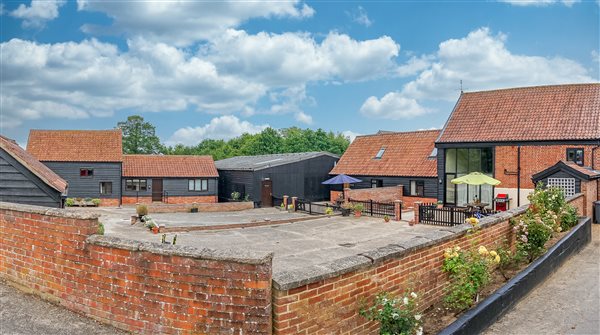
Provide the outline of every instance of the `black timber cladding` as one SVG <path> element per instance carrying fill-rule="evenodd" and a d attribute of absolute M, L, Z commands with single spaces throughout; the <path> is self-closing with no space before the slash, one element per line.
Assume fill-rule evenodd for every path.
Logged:
<path fill-rule="evenodd" d="M 410 196 L 410 181 L 424 181 L 424 195 L 420 197 L 437 198 L 438 194 L 438 185 L 436 177 L 407 177 L 385 176 L 376 176 L 354 175 L 350 175 L 353 177 L 362 180 L 362 182 L 353 184 L 351 188 L 356 189 L 370 188 L 372 184 L 372 180 L 382 180 L 382 187 L 385 187 L 401 185 L 403 186 L 403 196 Z M 341 185 L 334 188 L 336 190 L 342 191 L 342 187 Z"/>
<path fill-rule="evenodd" d="M 321 183 L 329 178 L 329 172 L 340 158 L 329 153 L 311 152 L 309 153 L 302 153 L 236 157 L 215 162 L 220 176 L 219 193 L 222 198 L 229 198 L 232 192 L 237 191 L 243 195 L 247 194 L 251 200 L 260 201 L 261 181 L 268 178 L 273 181 L 273 196 L 279 198 L 286 195 L 314 201 L 329 199 L 329 188 Z"/>
<path fill-rule="evenodd" d="M 121 184 L 122 162 L 42 162 L 57 174 L 69 183 L 69 197 L 80 198 L 92 198 L 121 199 Z M 112 194 L 108 195 L 100 195 L 100 182 L 112 182 Z M 87 177 L 80 176 L 80 169 L 87 168 L 94 169 L 93 176 Z"/>
<path fill-rule="evenodd" d="M 49 186 L 4 150 L 0 148 L 0 201 L 43 206 L 50 207 L 61 207 L 62 199 L 61 192 Z"/>
<path fill-rule="evenodd" d="M 163 191 L 167 192 L 168 196 L 216 196 L 217 194 L 218 179 L 213 177 L 189 177 L 181 178 L 163 177 L 165 178 L 157 177 L 122 177 L 122 188 L 123 196 L 129 197 L 142 196 L 148 197 L 152 196 L 152 179 L 163 179 Z M 143 191 L 132 191 L 126 189 L 126 179 L 143 179 L 147 180 L 147 190 Z M 188 183 L 189 179 L 208 179 L 208 191 L 189 191 Z"/>

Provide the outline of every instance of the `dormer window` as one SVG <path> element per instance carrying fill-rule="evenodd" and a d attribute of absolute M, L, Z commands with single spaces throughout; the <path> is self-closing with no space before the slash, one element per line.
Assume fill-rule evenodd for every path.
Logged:
<path fill-rule="evenodd" d="M 374 159 L 381 159 L 386 149 L 385 147 L 382 147 L 377 153 Z"/>

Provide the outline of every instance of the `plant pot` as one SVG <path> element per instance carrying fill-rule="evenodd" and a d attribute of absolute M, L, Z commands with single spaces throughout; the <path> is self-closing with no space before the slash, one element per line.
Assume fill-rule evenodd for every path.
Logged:
<path fill-rule="evenodd" d="M 361 217 L 362 216 L 362 212 L 355 211 L 357 212 L 354 213 L 355 217 Z"/>
<path fill-rule="evenodd" d="M 152 229 L 152 231 L 154 234 L 158 234 L 159 232 L 159 227 L 154 226 Z"/>
<path fill-rule="evenodd" d="M 190 211 L 192 213 L 198 213 L 198 208 L 191 208 Z"/>
<path fill-rule="evenodd" d="M 383 220 L 387 223 L 389 223 L 390 219 L 388 218 L 387 218 Z"/>
<path fill-rule="evenodd" d="M 411 220 L 410 222 L 409 220 L 409 225 L 412 226 L 414 226 L 416 223 L 415 222 Z"/>
<path fill-rule="evenodd" d="M 131 218 L 131 225 L 132 225 L 136 224 L 139 219 L 137 215 L 132 215 Z"/>
<path fill-rule="evenodd" d="M 341 212 L 342 216 L 347 217 L 350 215 L 350 209 L 341 208 Z"/>

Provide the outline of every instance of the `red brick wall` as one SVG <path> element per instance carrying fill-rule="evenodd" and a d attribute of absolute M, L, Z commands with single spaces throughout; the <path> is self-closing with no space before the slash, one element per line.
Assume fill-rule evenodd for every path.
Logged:
<path fill-rule="evenodd" d="M 200 255 L 177 256 L 177 247 L 150 246 L 135 242 L 100 236 L 88 237 L 97 231 L 98 218 L 56 210 L 48 211 L 39 207 L 0 203 L 0 277 L 67 308 L 128 331 L 147 334 L 202 334 L 206 333 L 249 334 L 271 334 L 271 261 L 269 256 L 251 261 L 218 259 Z"/>
<path fill-rule="evenodd" d="M 181 204 L 204 203 L 214 203 L 218 202 L 218 196 L 169 196 L 167 200 L 169 204 Z M 150 197 L 122 197 L 122 202 L 124 205 L 140 203 L 141 204 L 149 204 L 153 203 L 152 198 Z"/>
<path fill-rule="evenodd" d="M 311 283 L 288 290 L 273 290 L 273 307 L 274 313 L 273 324 L 274 334 L 378 334 L 378 325 L 374 322 L 369 322 L 358 314 L 361 301 L 368 301 L 384 290 L 398 295 L 410 288 L 419 294 L 419 307 L 422 311 L 442 299 L 447 283 L 447 275 L 441 271 L 444 249 L 456 245 L 466 248 L 470 246 L 471 240 L 463 233 L 437 244 L 412 250 L 396 258 L 392 258 L 379 263 L 368 269 L 349 272 L 335 277 Z M 508 220 L 504 220 L 485 227 L 477 238 L 479 242 L 489 248 L 501 244 L 506 240 L 514 244 L 514 236 Z M 583 196 L 571 202 L 579 208 L 583 205 Z"/>
<path fill-rule="evenodd" d="M 100 206 L 103 207 L 117 207 L 120 205 L 119 200 L 119 199 L 101 198 L 100 199 Z"/>
<path fill-rule="evenodd" d="M 374 188 L 356 189 L 350 189 L 350 193 L 349 195 L 350 199 L 361 201 L 366 201 L 371 200 L 381 202 L 392 202 L 396 200 L 401 200 L 403 195 L 403 188 L 402 184 L 397 186 L 383 187 Z"/>
<path fill-rule="evenodd" d="M 219 212 L 238 211 L 250 209 L 254 208 L 254 202 L 223 202 L 221 203 L 198 203 L 197 205 L 200 212 Z M 194 205 L 189 203 L 179 204 L 165 204 L 156 203 L 148 205 L 149 213 L 164 213 L 185 212 L 189 212 Z"/>
<path fill-rule="evenodd" d="M 152 198 L 150 197 L 122 197 L 122 204 L 125 205 L 133 205 L 137 203 L 144 204 L 148 204 L 152 203 Z"/>
<path fill-rule="evenodd" d="M 438 199 L 436 198 L 429 198 L 417 197 L 409 196 L 405 196 L 401 199 L 403 202 L 403 207 L 405 208 L 414 207 L 414 202 L 419 201 L 423 203 L 437 203 Z"/>
<path fill-rule="evenodd" d="M 578 213 L 584 216 L 593 217 L 593 202 L 598 200 L 598 180 L 584 181 L 582 179 L 581 186 L 581 192 L 584 195 L 583 200 L 586 206 L 583 206 L 583 210 Z"/>
<path fill-rule="evenodd" d="M 535 186 L 531 179 L 533 175 L 555 164 L 560 160 L 566 160 L 566 148 L 584 148 L 584 163 L 587 167 L 591 165 L 592 146 L 568 145 L 548 145 L 546 146 L 521 146 L 521 188 L 528 189 L 533 189 Z M 495 178 L 503 183 L 498 187 L 505 188 L 517 188 L 518 175 L 505 174 L 505 169 L 509 172 L 517 172 L 518 161 L 517 158 L 517 146 L 496 146 L 495 151 Z M 600 167 L 600 149 L 595 151 L 595 162 Z"/>

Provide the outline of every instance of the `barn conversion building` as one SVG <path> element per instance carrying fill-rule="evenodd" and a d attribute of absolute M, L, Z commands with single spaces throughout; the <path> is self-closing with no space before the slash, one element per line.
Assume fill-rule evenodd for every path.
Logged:
<path fill-rule="evenodd" d="M 304 153 L 293 153 L 250 156 L 241 156 L 220 160 L 215 162 L 220 177 L 219 186 L 219 193 L 223 201 L 231 197 L 232 192 L 239 192 L 241 198 L 247 197 L 265 207 L 272 206 L 274 200 L 280 199 L 285 195 L 313 201 L 325 200 L 329 197 L 329 191 L 327 186 L 320 184 L 328 178 L 328 174 L 338 160 L 339 156 L 326 152 L 306 152 Z"/>
<path fill-rule="evenodd" d="M 0 201 L 52 207 L 62 207 L 62 200 L 67 193 L 68 186 L 67 182 L 23 149 L 14 141 L 0 135 Z"/>

